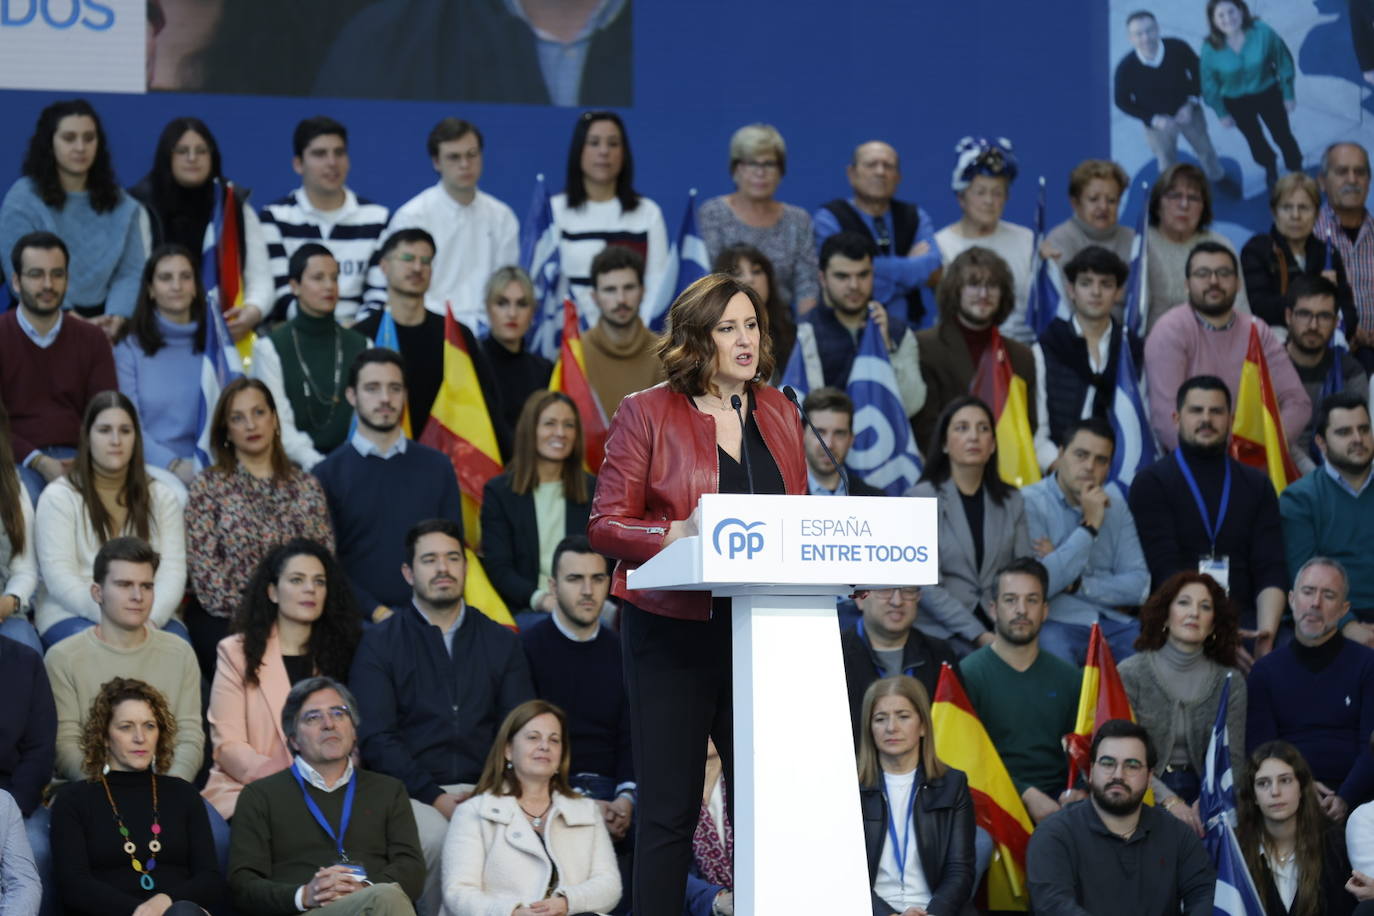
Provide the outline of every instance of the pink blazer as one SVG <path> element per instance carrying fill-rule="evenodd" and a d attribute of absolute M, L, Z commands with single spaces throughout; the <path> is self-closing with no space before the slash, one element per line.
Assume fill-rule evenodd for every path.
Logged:
<path fill-rule="evenodd" d="M 281 724 L 281 712 L 291 687 L 282 658 L 275 626 L 268 639 L 258 673 L 259 684 L 247 684 L 242 635 L 232 635 L 219 642 L 216 672 L 211 689 L 208 716 L 210 727 L 214 761 L 203 795 L 225 819 L 232 818 L 239 793 L 245 784 L 286 769 L 293 761 Z"/>

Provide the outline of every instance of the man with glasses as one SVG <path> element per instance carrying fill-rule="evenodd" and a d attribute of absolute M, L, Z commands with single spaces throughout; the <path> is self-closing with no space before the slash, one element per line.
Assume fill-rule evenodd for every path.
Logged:
<path fill-rule="evenodd" d="M 356 702 L 347 687 L 328 677 L 310 677 L 293 686 L 282 709 L 282 730 L 296 755 L 290 768 L 248 784 L 239 799 L 232 827 L 228 879 L 238 911 L 269 916 L 284 916 L 318 908 L 340 916 L 375 914 L 379 916 L 414 916 L 412 901 L 419 895 L 426 874 L 416 829 L 404 786 L 392 777 L 356 768 L 352 760 L 359 717 Z"/>
<path fill-rule="evenodd" d="M 1116 916 L 1154 916 L 1161 913 L 1212 914 L 1216 876 L 1206 848 L 1187 825 L 1156 806 L 1142 804 L 1156 754 L 1144 727 L 1123 718 L 1103 722 L 1091 742 L 1090 799 L 1067 806 L 1062 814 L 1039 826 L 1031 836 L 1027 856 L 1027 886 L 1037 914 L 1112 914 Z"/>
<path fill-rule="evenodd" d="M 1324 396 L 1340 391 L 1350 391 L 1364 400 L 1368 395 L 1368 376 L 1359 362 L 1344 349 L 1337 350 L 1330 345 L 1340 317 L 1337 305 L 1338 287 L 1325 277 L 1304 275 L 1294 278 L 1286 294 L 1285 320 L 1288 333 L 1285 350 L 1315 409 Z M 1293 458 L 1305 474 L 1315 468 L 1318 455 L 1312 444 L 1314 426 L 1310 423 L 1297 433 Z"/>
<path fill-rule="evenodd" d="M 841 231 L 862 233 L 871 237 L 878 249 L 874 260 L 873 297 L 893 314 L 919 329 L 928 327 L 935 318 L 935 309 L 926 309 L 921 292 L 941 265 L 941 255 L 935 243 L 933 223 L 923 207 L 893 199 L 901 177 L 898 154 L 890 144 L 874 140 L 856 147 L 845 172 L 854 194 L 849 200 L 838 198 L 825 204 L 812 215 L 818 252 L 827 239 Z"/>
<path fill-rule="evenodd" d="M 1188 293 L 1188 306 L 1171 308 L 1156 323 L 1145 341 L 1145 364 L 1148 368 L 1150 423 L 1159 442 L 1168 451 L 1179 443 L 1174 418 L 1174 396 L 1185 379 L 1201 375 L 1216 375 L 1226 384 L 1233 398 L 1238 394 L 1252 327 L 1257 329 L 1278 403 L 1284 430 L 1292 443 L 1311 420 L 1311 401 L 1281 343 L 1266 323 L 1235 307 L 1241 285 L 1238 260 L 1231 248 L 1214 241 L 1202 241 L 1192 248 L 1185 263 Z"/>

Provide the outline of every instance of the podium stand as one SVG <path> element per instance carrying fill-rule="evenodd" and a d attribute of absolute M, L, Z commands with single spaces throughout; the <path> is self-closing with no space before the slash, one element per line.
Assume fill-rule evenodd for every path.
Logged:
<path fill-rule="evenodd" d="M 627 577 L 631 589 L 704 590 L 732 598 L 735 764 L 733 785 L 735 910 L 740 916 L 864 914 L 872 909 L 858 795 L 857 772 L 834 598 L 864 586 L 910 586 L 936 583 L 938 576 L 936 500 L 927 498 L 827 497 L 710 494 L 702 496 L 695 514 L 698 534 L 674 542 Z"/>

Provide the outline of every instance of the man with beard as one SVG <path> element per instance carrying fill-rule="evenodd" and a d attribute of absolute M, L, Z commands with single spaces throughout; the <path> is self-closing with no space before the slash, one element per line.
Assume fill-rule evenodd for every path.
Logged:
<path fill-rule="evenodd" d="M 427 870 L 425 888 L 416 910 L 425 916 L 438 913 L 442 902 L 440 862 L 445 835 L 454 809 L 471 795 L 499 726 L 510 709 L 535 696 L 518 636 L 463 601 L 467 564 L 461 529 L 449 519 L 428 519 L 415 525 L 404 535 L 405 559 L 399 570 L 412 590 L 408 603 L 389 620 L 365 633 L 352 664 L 350 684 L 359 700 L 362 761 L 369 768 L 402 780 L 409 794 Z"/>
<path fill-rule="evenodd" d="M 0 401 L 9 417 L 11 441 L 20 476 L 34 504 L 45 485 L 66 473 L 76 452 L 85 406 L 95 393 L 118 388 L 110 342 L 98 327 L 62 311 L 69 269 L 68 248 L 56 234 L 36 231 L 19 238 L 11 253 L 11 285 L 20 307 L 0 315 Z"/>
<path fill-rule="evenodd" d="M 1344 350 L 1337 351 L 1329 345 L 1338 325 L 1337 288 L 1327 277 L 1302 275 L 1294 279 L 1288 290 L 1285 317 L 1288 334 L 1285 348 L 1315 410 L 1335 370 L 1337 383 L 1326 392 L 1347 391 L 1357 394 L 1362 401 L 1368 396 L 1368 377 L 1359 362 Z M 1292 455 L 1304 474 L 1313 468 L 1316 455 L 1312 448 L 1313 424 L 1309 424 L 1296 437 L 1297 447 Z"/>
<path fill-rule="evenodd" d="M 1039 649 L 1039 633 L 1046 616 L 1049 573 L 1037 559 L 1017 558 L 997 573 L 995 592 L 987 598 L 987 609 L 994 622 L 994 640 L 963 659 L 960 670 L 970 701 L 1002 759 L 1033 820 L 1038 823 L 1060 810 L 1061 804 L 1083 797 L 1081 791 L 1066 792 L 1067 766 L 1061 737 L 1074 729 L 1081 678 L 1079 670 L 1066 661 Z"/>
<path fill-rule="evenodd" d="M 1368 547 L 1374 540 L 1374 490 L 1369 487 L 1374 450 L 1370 413 L 1363 394 L 1347 391 L 1328 396 L 1318 408 L 1315 441 L 1323 459 L 1323 464 L 1286 489 L 1278 500 L 1289 569 L 1296 569 L 1316 555 L 1332 557 L 1344 565 L 1350 577 L 1350 598 L 1353 610 L 1341 623 L 1344 636 L 1374 648 L 1374 554 Z"/>
<path fill-rule="evenodd" d="M 873 299 L 876 247 L 871 237 L 855 232 L 840 232 L 827 238 L 820 246 L 819 259 L 822 304 L 806 314 L 798 325 L 796 347 L 800 350 L 808 391 L 825 386 L 846 391 L 864 331 L 871 316 L 882 336 L 895 374 L 898 390 L 908 417 L 914 416 L 925 402 L 925 385 L 920 372 L 915 332 L 902 319 L 889 315 L 885 307 Z M 781 364 L 788 358 L 786 354 L 775 354 Z"/>
<path fill-rule="evenodd" d="M 400 424 L 406 401 L 403 358 L 393 350 L 373 348 L 363 351 L 350 366 L 345 396 L 358 415 L 355 434 L 313 469 L 324 489 L 335 533 L 338 558 L 352 585 L 358 606 L 365 619 L 377 624 L 410 602 L 410 590 L 401 570 L 408 559 L 401 546 L 404 533 L 421 519 L 450 518 L 461 533 L 462 513 L 458 484 L 448 456 L 404 437 Z"/>
<path fill-rule="evenodd" d="M 1371 180 L 1370 163 L 1367 150 L 1355 142 L 1336 142 L 1324 151 L 1318 176 L 1327 199 L 1319 211 L 1313 234 L 1328 241 L 1340 254 L 1350 280 L 1359 317 L 1358 329 L 1347 329 L 1347 335 L 1367 369 L 1374 364 L 1374 220 L 1366 206 Z"/>
<path fill-rule="evenodd" d="M 644 294 L 644 262 L 638 253 L 620 245 L 608 245 L 593 260 L 590 268 L 593 299 L 600 313 L 597 324 L 581 336 L 588 380 L 600 401 L 606 417 L 610 418 L 626 395 L 649 388 L 663 380 L 662 364 L 657 355 L 658 337 L 646 327 L 640 315 L 640 308 Z"/>
<path fill-rule="evenodd" d="M 1158 441 L 1168 451 L 1179 443 L 1173 419 L 1172 395 L 1184 380 L 1201 374 L 1220 377 L 1233 396 L 1238 392 L 1253 325 L 1257 329 L 1287 436 L 1293 442 L 1311 419 L 1311 403 L 1283 347 L 1266 323 L 1234 308 L 1241 283 L 1237 257 L 1226 245 L 1206 240 L 1193 247 L 1185 264 L 1189 300 L 1188 307 L 1172 307 L 1157 321 L 1146 339 L 1144 352 L 1148 375 L 1150 422 Z"/>
<path fill-rule="evenodd" d="M 1248 680 L 1248 703 L 1245 741 L 1248 752 L 1271 740 L 1284 740 L 1295 746 L 1310 764 L 1323 811 L 1339 824 L 1353 808 L 1374 797 L 1374 760 L 1368 738 L 1374 730 L 1374 650 L 1341 636 L 1341 625 L 1350 608 L 1346 569 L 1332 557 L 1314 556 L 1300 568 L 1288 598 L 1294 618 L 1294 641 L 1257 662 Z"/>
<path fill-rule="evenodd" d="M 1179 571 L 1194 570 L 1209 574 L 1225 589 L 1240 613 L 1242 628 L 1256 628 L 1254 658 L 1271 650 L 1284 608 L 1285 573 L 1281 522 L 1274 488 L 1267 475 L 1226 455 L 1232 420 L 1232 404 L 1229 390 L 1217 376 L 1201 375 L 1189 379 L 1178 388 L 1174 415 L 1178 448 L 1138 473 L 1132 482 L 1129 501 L 1154 588 Z M 1251 658 L 1242 650 L 1240 663 L 1247 669 Z"/>
<path fill-rule="evenodd" d="M 1091 744 L 1090 799 L 1070 806 L 1032 834 L 1027 852 L 1027 881 L 1036 914 L 1086 914 L 1120 916 L 1157 916 L 1165 913 L 1212 914 L 1216 877 L 1208 852 L 1189 827 L 1160 808 L 1142 804 L 1156 756 L 1147 732 L 1141 725 L 1125 719 L 1111 719 L 1100 725 Z"/>

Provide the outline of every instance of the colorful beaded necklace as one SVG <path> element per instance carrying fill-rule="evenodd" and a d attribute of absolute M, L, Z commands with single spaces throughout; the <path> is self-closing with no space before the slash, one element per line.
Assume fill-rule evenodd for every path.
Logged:
<path fill-rule="evenodd" d="M 144 891 L 152 891 L 155 886 L 151 873 L 156 867 L 156 855 L 161 852 L 160 834 L 162 829 L 159 822 L 156 775 L 149 768 L 152 788 L 153 822 L 151 828 L 152 836 L 147 845 L 149 853 L 146 865 L 138 860 L 136 856 L 137 847 L 130 837 L 130 832 L 125 824 L 112 796 L 107 779 L 101 774 L 101 781 L 110 804 L 119 833 L 124 838 L 123 851 L 130 856 L 132 869 L 141 875 L 139 882 Z"/>

